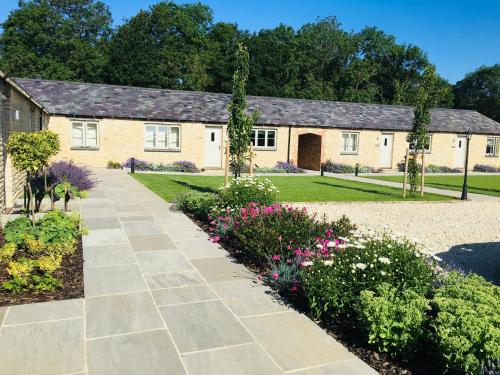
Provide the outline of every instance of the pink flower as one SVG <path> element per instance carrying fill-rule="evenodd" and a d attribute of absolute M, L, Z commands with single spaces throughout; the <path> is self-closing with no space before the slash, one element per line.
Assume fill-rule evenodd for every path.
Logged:
<path fill-rule="evenodd" d="M 258 280 L 261 281 L 262 281 L 262 276 L 260 273 L 257 277 Z"/>
<path fill-rule="evenodd" d="M 297 285 L 293 285 L 290 289 L 290 290 L 292 293 L 296 293 L 298 291 L 298 287 Z"/>
<path fill-rule="evenodd" d="M 282 235 L 278 236 L 278 240 L 281 241 L 282 241 L 282 236 L 280 236 Z"/>
<path fill-rule="evenodd" d="M 279 278 L 279 274 L 276 272 L 275 272 L 272 274 L 272 278 L 275 280 L 277 280 Z"/>
<path fill-rule="evenodd" d="M 292 262 L 292 260 L 290 259 L 288 259 L 286 260 L 287 264 L 291 264 Z"/>
<path fill-rule="evenodd" d="M 211 237 L 210 240 L 210 241 L 214 243 L 218 243 L 220 240 L 220 236 L 216 235 L 218 236 Z"/>
<path fill-rule="evenodd" d="M 280 255 L 273 255 L 272 258 L 272 260 L 277 261 L 281 260 L 280 259 Z"/>
<path fill-rule="evenodd" d="M 303 253 L 300 249 L 296 249 L 295 251 L 295 255 L 300 256 L 304 255 L 303 254 Z"/>
<path fill-rule="evenodd" d="M 333 233 L 333 231 L 329 229 L 328 231 L 327 229 L 326 235 L 328 238 L 332 237 Z"/>

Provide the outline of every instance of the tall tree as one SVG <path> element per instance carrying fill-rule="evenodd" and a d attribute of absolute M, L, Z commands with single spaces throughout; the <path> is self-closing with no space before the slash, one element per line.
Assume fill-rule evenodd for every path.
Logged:
<path fill-rule="evenodd" d="M 455 108 L 474 109 L 487 116 L 499 122 L 500 122 L 500 64 L 496 64 L 492 66 L 482 66 L 473 72 L 466 75 L 464 79 L 456 83 L 454 87 L 455 99 Z"/>
<path fill-rule="evenodd" d="M 246 47 L 240 44 L 236 53 L 236 69 L 233 76 L 232 98 L 228 107 L 229 111 L 229 116 L 227 130 L 228 136 L 230 143 L 230 153 L 231 163 L 236 177 L 240 177 L 242 168 L 247 160 L 249 155 L 250 138 L 253 125 L 256 123 L 260 114 L 258 110 L 249 115 L 245 113 L 246 107 L 246 88 L 249 72 L 249 55 Z"/>
<path fill-rule="evenodd" d="M 208 44 L 207 34 L 212 22 L 212 12 L 210 8 L 199 3 L 179 5 L 172 2 L 162 2 L 153 6 L 147 11 L 141 11 L 119 28 L 109 45 L 109 60 L 107 78 L 109 82 L 119 84 L 152 87 L 195 90 L 204 90 L 209 86 L 211 81 L 207 71 L 206 53 Z"/>
<path fill-rule="evenodd" d="M 77 80 L 89 82 L 100 82 L 105 61 L 103 50 L 112 33 L 112 22 L 110 10 L 103 2 L 94 0 L 20 0 L 19 8 L 11 12 L 6 21 L 2 24 L 3 32 L 0 37 L 0 68 L 11 75 L 26 77 L 40 77 L 48 79 Z"/>
<path fill-rule="evenodd" d="M 296 95 L 296 87 L 298 83 L 298 72 L 299 64 L 296 58 L 294 50 L 295 31 L 290 27 L 282 24 L 273 29 L 264 29 L 253 35 L 248 42 L 248 48 L 250 56 L 250 68 L 248 88 L 248 92 L 254 95 L 282 97 L 292 97 Z"/>

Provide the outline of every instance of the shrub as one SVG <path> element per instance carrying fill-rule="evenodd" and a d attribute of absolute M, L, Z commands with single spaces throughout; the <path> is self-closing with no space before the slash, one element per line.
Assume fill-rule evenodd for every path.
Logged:
<path fill-rule="evenodd" d="M 196 173 L 200 171 L 193 162 L 182 160 L 173 162 L 172 164 L 158 163 L 149 162 L 145 160 L 135 159 L 135 169 L 141 171 L 171 172 L 177 172 Z M 122 164 L 122 168 L 131 168 L 131 157 L 127 161 Z"/>
<path fill-rule="evenodd" d="M 0 263 L 5 266 L 5 271 L 8 276 L 7 280 L 2 283 L 3 288 L 14 293 L 29 289 L 39 292 L 52 290 L 62 284 L 52 274 L 59 269 L 64 256 L 71 254 L 75 251 L 78 238 L 82 233 L 78 216 L 68 215 L 58 211 L 48 213 L 33 226 L 28 218 L 22 217 L 7 223 L 4 230 L 6 243 L 0 249 Z"/>
<path fill-rule="evenodd" d="M 472 274 L 466 276 L 453 272 L 445 280 L 444 285 L 436 291 L 432 304 L 437 314 L 430 324 L 434 330 L 433 338 L 445 362 L 448 369 L 462 373 L 481 374 L 484 369 L 500 371 L 500 354 L 500 320 L 500 288 L 486 281 L 480 276 Z"/>
<path fill-rule="evenodd" d="M 222 238 L 225 237 L 217 231 L 220 222 L 227 223 L 226 229 L 233 221 L 235 223 L 230 240 L 234 248 L 243 252 L 250 259 L 259 264 L 265 264 L 270 257 L 281 253 L 283 259 L 294 258 L 294 251 L 298 249 L 304 250 L 312 247 L 318 237 L 324 237 L 328 231 L 330 237 L 334 235 L 344 235 L 354 227 L 346 217 L 342 218 L 338 221 L 328 222 L 324 220 L 318 221 L 315 216 L 309 216 L 306 210 L 276 204 L 268 206 L 251 203 L 245 207 L 235 212 L 230 211 L 216 218 L 211 222 L 213 234 Z"/>
<path fill-rule="evenodd" d="M 201 220 L 207 220 L 208 216 L 210 212 L 216 204 L 217 200 L 217 196 L 213 193 L 199 192 L 193 191 L 189 191 L 180 194 L 174 199 L 174 204 L 177 209 L 190 214 Z"/>
<path fill-rule="evenodd" d="M 323 166 L 325 172 L 334 173 L 346 173 L 346 174 L 355 172 L 355 166 L 350 165 L 342 163 L 335 163 L 331 160 L 327 160 Z M 374 173 L 377 171 L 375 167 L 365 166 L 360 165 L 358 169 L 359 173 Z"/>
<path fill-rule="evenodd" d="M 120 169 L 122 167 L 121 163 L 113 161 L 111 161 L 111 160 L 107 162 L 107 168 L 110 169 Z"/>
<path fill-rule="evenodd" d="M 460 173 L 462 169 L 458 168 L 453 168 L 445 166 L 440 166 L 432 164 L 428 164 L 430 165 L 426 166 L 425 171 L 428 173 Z"/>
<path fill-rule="evenodd" d="M 294 163 L 290 162 L 286 162 L 278 161 L 275 166 L 274 168 L 286 171 L 286 173 L 304 173 L 304 170 L 295 165 Z"/>
<path fill-rule="evenodd" d="M 368 290 L 361 291 L 359 299 L 356 304 L 355 309 L 357 313 L 360 327 L 367 335 L 369 344 L 373 345 L 380 352 L 388 353 L 392 356 L 411 357 L 417 352 L 421 344 L 426 337 L 425 323 L 427 318 L 426 314 L 430 307 L 428 300 L 411 289 L 399 291 L 387 283 L 380 283 L 374 291 Z"/>
<path fill-rule="evenodd" d="M 53 176 L 58 184 L 60 183 L 67 182 L 79 192 L 90 190 L 96 185 L 96 180 L 92 178 L 92 174 L 91 170 L 84 166 L 75 164 L 72 160 L 68 161 L 59 161 L 52 163 L 49 169 L 49 174 Z"/>
<path fill-rule="evenodd" d="M 328 320 L 340 318 L 352 318 L 353 305 L 357 300 L 362 290 L 374 290 L 382 283 L 388 283 L 399 291 L 411 289 L 422 295 L 427 295 L 431 290 L 434 279 L 434 273 L 427 260 L 423 258 L 415 245 L 406 240 L 385 236 L 362 236 L 358 234 L 355 240 L 343 238 L 338 250 L 325 265 L 324 260 L 314 260 L 311 266 L 304 269 L 301 275 L 303 288 L 313 314 L 318 318 L 322 317 Z"/>
<path fill-rule="evenodd" d="M 485 165 L 478 164 L 474 165 L 473 171 L 479 172 L 492 173 L 500 173 L 500 167 L 496 167 L 488 165 Z"/>
<path fill-rule="evenodd" d="M 249 202 L 256 202 L 264 205 L 268 205 L 277 202 L 279 192 L 269 179 L 251 176 L 247 176 L 233 179 L 227 184 L 219 188 L 218 192 L 220 196 L 220 202 L 223 208 L 229 207 L 232 208 L 238 208 L 246 206 Z"/>

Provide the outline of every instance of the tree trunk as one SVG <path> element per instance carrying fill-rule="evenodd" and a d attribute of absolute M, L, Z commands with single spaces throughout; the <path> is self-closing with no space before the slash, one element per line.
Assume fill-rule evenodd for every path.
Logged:
<path fill-rule="evenodd" d="M 32 222 L 33 226 L 35 226 L 35 211 L 33 206 L 34 202 L 34 199 L 31 184 L 30 179 L 30 175 L 28 172 L 27 177 L 27 184 L 29 196 L 29 204 L 28 202 L 29 210 L 30 214 L 31 212 Z"/>
<path fill-rule="evenodd" d="M 65 186 L 64 201 L 64 211 L 67 212 L 68 210 L 69 195 L 68 193 L 67 186 Z"/>

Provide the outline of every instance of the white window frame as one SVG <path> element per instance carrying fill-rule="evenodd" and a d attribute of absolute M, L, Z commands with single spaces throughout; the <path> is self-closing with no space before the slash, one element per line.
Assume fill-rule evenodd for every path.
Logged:
<path fill-rule="evenodd" d="M 486 142 L 485 156 L 490 157 L 498 157 L 499 155 L 500 141 L 500 137 L 496 137 L 490 136 L 492 137 L 487 137 Z M 488 150 L 489 143 L 491 140 L 493 144 L 492 147 L 493 147 L 492 152 L 487 152 Z"/>
<path fill-rule="evenodd" d="M 180 124 L 167 124 L 149 123 L 145 123 L 144 126 L 144 151 L 181 151 L 181 128 Z M 146 129 L 149 127 L 154 127 L 155 129 L 153 141 L 154 144 L 153 147 L 146 145 Z M 178 146 L 174 147 L 170 147 L 170 132 L 172 128 L 178 128 Z M 159 129 L 165 129 L 166 135 L 165 146 L 159 146 L 157 141 L 158 137 L 157 136 Z"/>
<path fill-rule="evenodd" d="M 425 135 L 427 136 L 425 137 L 429 139 L 428 143 L 427 141 L 424 146 L 424 149 L 426 154 L 430 154 L 432 149 L 432 142 L 433 136 L 434 135 L 430 134 Z M 414 148 L 412 144 L 411 145 L 410 143 L 409 148 L 412 152 L 415 152 Z M 429 147 L 425 147 L 427 144 L 428 146 Z M 419 151 L 421 151 L 420 149 Z"/>
<path fill-rule="evenodd" d="M 343 131 L 341 134 L 341 143 L 340 150 L 341 150 L 340 154 L 343 155 L 358 155 L 359 153 L 359 146 L 360 132 Z M 348 150 L 346 151 L 344 147 L 345 145 L 344 136 L 346 135 L 350 137 L 354 134 L 356 136 L 355 149 L 350 151 Z"/>
<path fill-rule="evenodd" d="M 253 138 L 251 135 L 251 140 L 253 147 L 254 150 L 276 150 L 277 148 L 277 129 L 267 128 L 252 128 L 253 136 Z M 264 132 L 265 136 L 265 145 L 263 146 L 259 146 L 257 145 L 258 137 L 258 133 L 260 132 Z M 274 133 L 274 146 L 270 146 L 268 145 L 269 135 L 270 131 Z"/>
<path fill-rule="evenodd" d="M 72 120 L 70 129 L 71 135 L 70 140 L 71 138 L 71 149 L 82 149 L 97 150 L 99 149 L 100 141 L 99 130 L 100 126 L 98 121 L 90 121 L 76 120 Z M 73 136 L 73 128 L 75 124 L 82 124 L 83 128 L 83 134 L 82 145 L 75 145 L 73 141 L 74 137 Z M 87 146 L 87 129 L 88 125 L 96 125 L 96 145 Z"/>

